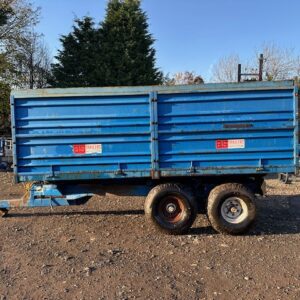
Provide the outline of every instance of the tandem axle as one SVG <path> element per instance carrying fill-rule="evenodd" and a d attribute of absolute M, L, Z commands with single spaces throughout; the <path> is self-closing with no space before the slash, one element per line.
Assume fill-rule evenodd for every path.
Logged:
<path fill-rule="evenodd" d="M 156 228 L 168 233 L 179 234 L 186 232 L 192 225 L 200 208 L 203 204 L 207 204 L 205 210 L 214 229 L 220 232 L 234 234 L 245 232 L 251 225 L 255 217 L 255 206 L 254 199 L 256 194 L 264 194 L 264 182 L 262 177 L 236 178 L 220 177 L 213 177 L 209 180 L 199 184 L 199 179 L 194 178 L 187 181 L 179 178 L 166 182 L 150 180 L 149 182 L 130 184 L 107 185 L 99 186 L 99 184 L 65 183 L 58 184 L 46 183 L 34 183 L 26 185 L 26 193 L 21 199 L 0 200 L 0 211 L 2 216 L 6 216 L 10 209 L 17 208 L 49 207 L 79 205 L 86 203 L 92 196 L 96 195 L 108 193 L 119 195 L 146 196 L 145 207 L 145 215 L 150 224 Z"/>

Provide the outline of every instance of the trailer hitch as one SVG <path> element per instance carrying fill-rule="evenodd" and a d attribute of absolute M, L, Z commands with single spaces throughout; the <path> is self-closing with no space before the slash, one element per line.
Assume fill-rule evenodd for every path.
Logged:
<path fill-rule="evenodd" d="M 60 186 L 53 184 L 42 184 L 34 183 L 30 185 L 29 190 L 27 189 L 23 197 L 18 199 L 4 200 L 0 200 L 0 214 L 2 217 L 7 215 L 9 209 L 13 208 L 36 207 L 45 207 L 64 206 L 77 205 L 77 200 L 81 200 L 92 197 L 94 194 L 89 191 L 88 189 L 83 186 Z"/>

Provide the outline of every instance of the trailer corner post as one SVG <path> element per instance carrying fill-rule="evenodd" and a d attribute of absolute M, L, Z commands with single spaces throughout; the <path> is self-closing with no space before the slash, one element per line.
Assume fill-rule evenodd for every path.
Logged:
<path fill-rule="evenodd" d="M 299 97 L 298 92 L 298 86 L 299 85 L 295 84 L 294 91 L 294 111 L 295 109 L 294 118 L 294 150 L 295 168 L 295 174 L 297 174 L 300 162 L 299 161 L 299 154 L 300 150 L 299 145 L 299 116 L 298 97 Z"/>
<path fill-rule="evenodd" d="M 154 179 L 158 179 L 160 178 L 159 165 L 159 157 L 158 136 L 158 108 L 157 104 L 158 98 L 158 93 L 154 91 L 149 94 L 150 108 L 150 120 L 151 142 L 151 178 Z"/>
<path fill-rule="evenodd" d="M 13 162 L 14 178 L 14 182 L 17 183 L 19 183 L 17 173 L 18 175 L 17 156 L 17 147 L 16 132 L 15 105 L 15 99 L 13 95 L 11 95 L 10 98 L 11 116 L 11 123 L 12 141 Z"/>

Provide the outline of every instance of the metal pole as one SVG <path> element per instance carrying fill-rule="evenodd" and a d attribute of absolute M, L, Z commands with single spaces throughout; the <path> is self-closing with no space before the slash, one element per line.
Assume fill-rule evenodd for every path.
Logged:
<path fill-rule="evenodd" d="M 238 82 L 241 82 L 241 64 L 238 64 Z"/>
<path fill-rule="evenodd" d="M 263 65 L 264 61 L 263 54 L 260 54 L 259 63 L 259 81 L 262 81 L 263 79 Z"/>

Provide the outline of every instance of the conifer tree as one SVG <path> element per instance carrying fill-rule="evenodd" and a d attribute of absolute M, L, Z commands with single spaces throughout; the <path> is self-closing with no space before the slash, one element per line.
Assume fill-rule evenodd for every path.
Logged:
<path fill-rule="evenodd" d="M 154 40 L 148 30 L 148 20 L 145 12 L 142 11 L 140 0 L 109 0 L 105 20 L 101 25 L 100 32 L 102 42 L 101 59 L 103 63 L 104 79 L 104 85 L 145 85 L 160 84 L 162 81 L 162 74 L 155 66 L 155 50 L 153 47 Z"/>
<path fill-rule="evenodd" d="M 154 41 L 151 35 L 148 31 L 148 26 L 146 13 L 142 11 L 140 0 L 109 0 L 107 8 L 105 20 L 101 23 L 99 28 L 95 29 L 93 20 L 87 16 L 82 20 L 76 20 L 71 33 L 61 38 L 62 48 L 56 57 L 57 63 L 53 65 L 52 71 L 53 75 L 52 86 L 57 87 L 102 86 L 147 85 L 162 84 L 162 74 L 155 66 L 155 50 L 153 46 Z"/>
<path fill-rule="evenodd" d="M 81 20 L 77 19 L 73 27 L 73 31 L 67 35 L 62 36 L 60 40 L 62 44 L 62 48 L 56 57 L 57 63 L 52 65 L 52 71 L 53 77 L 51 81 L 52 86 L 57 87 L 86 87 L 102 85 L 103 81 L 99 79 L 99 70 L 94 62 L 99 54 L 99 42 L 98 33 L 94 26 L 93 20 L 89 17 L 86 17 Z"/>

